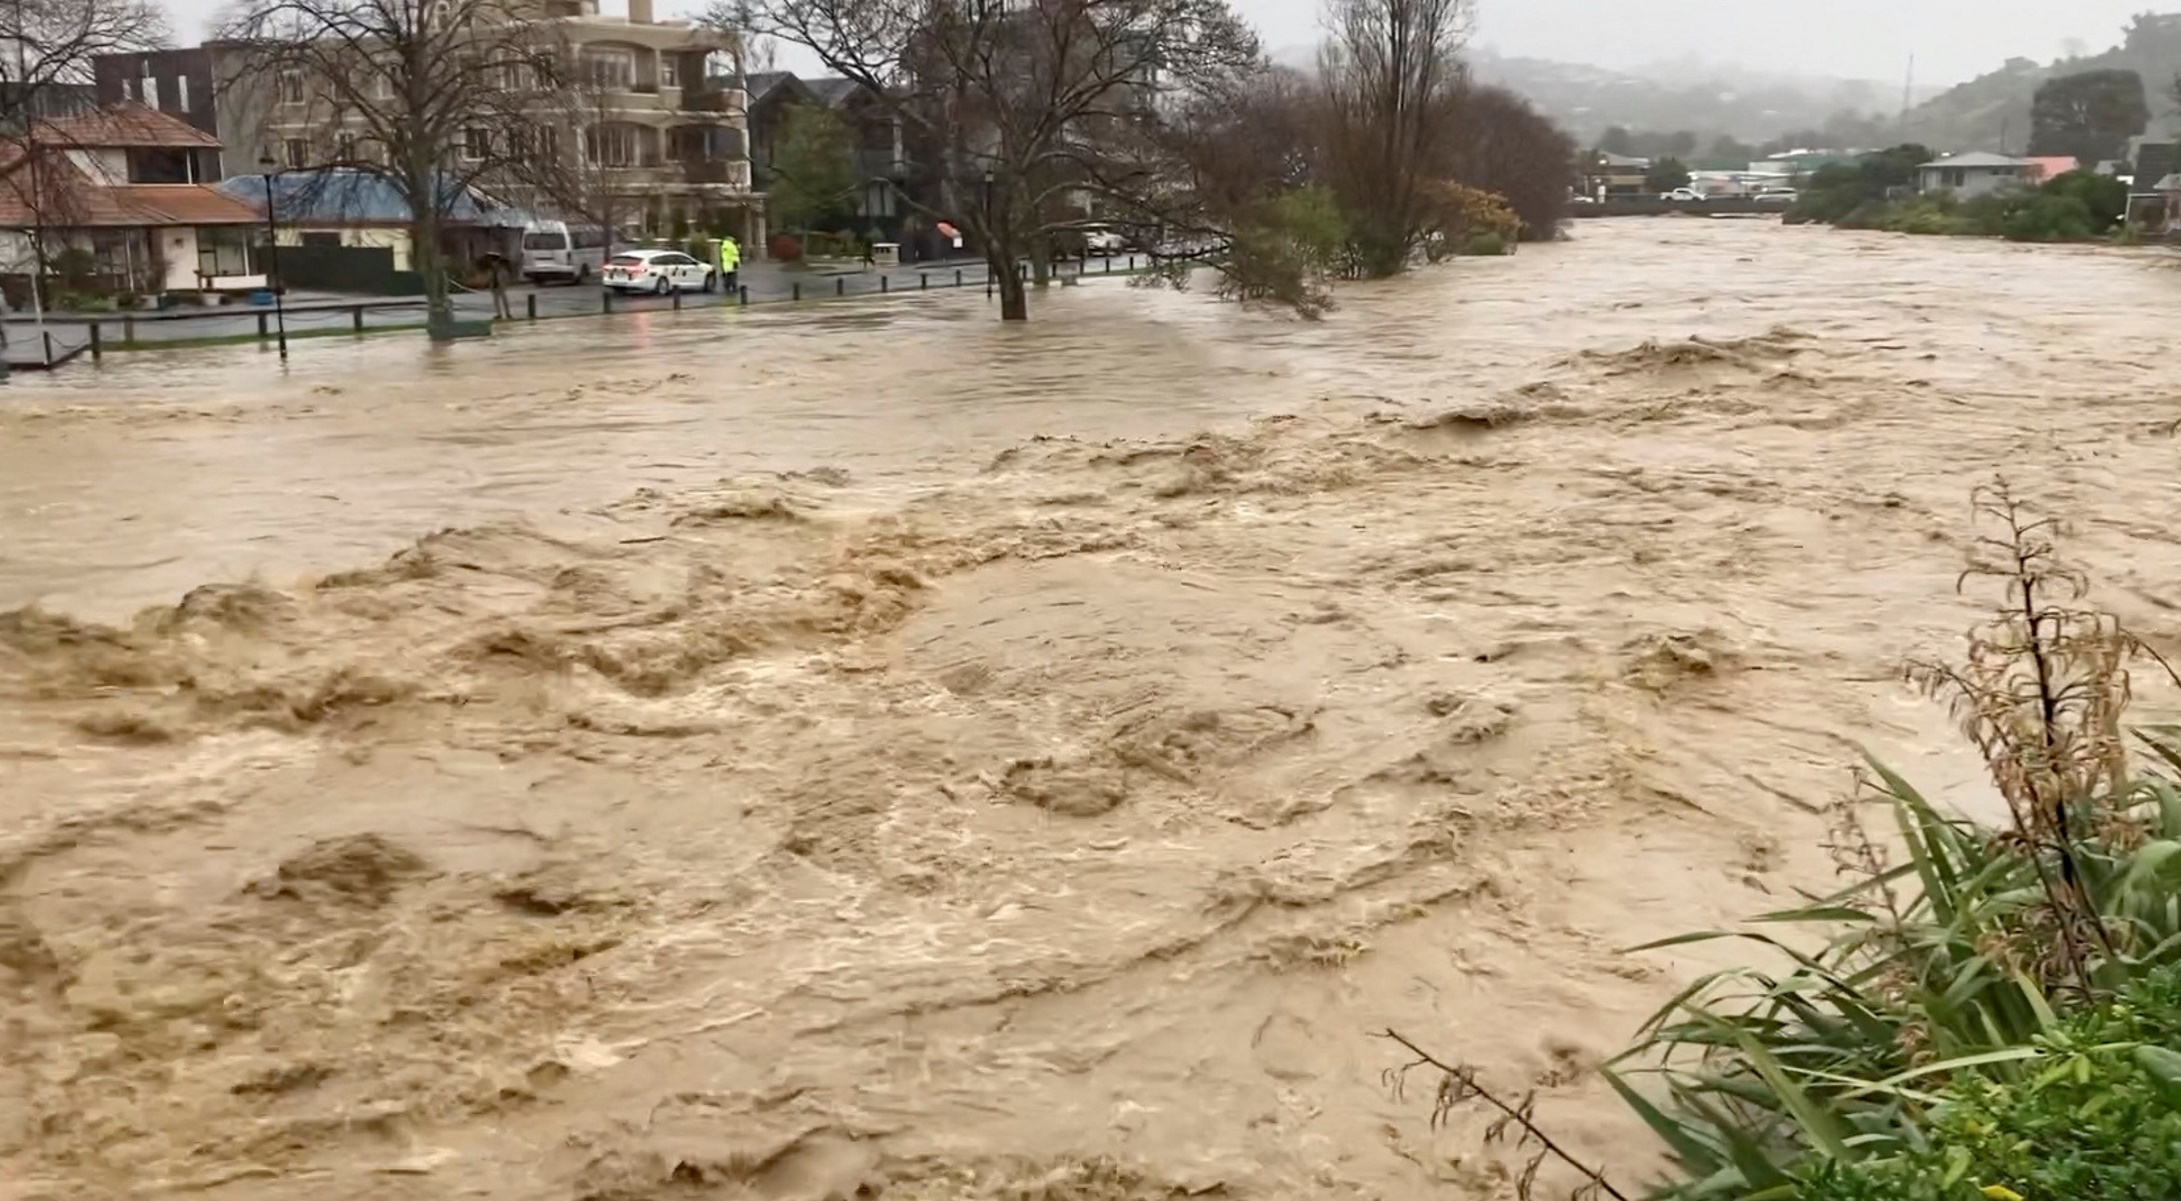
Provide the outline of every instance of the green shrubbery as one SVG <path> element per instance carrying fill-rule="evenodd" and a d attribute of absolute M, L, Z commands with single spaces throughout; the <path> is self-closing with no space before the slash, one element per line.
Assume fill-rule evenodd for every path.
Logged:
<path fill-rule="evenodd" d="M 1972 1068 L 1959 1074 L 1938 1096 L 1924 1145 L 1893 1157 L 1864 1161 L 1816 1160 L 1800 1176 L 1801 1201 L 1985 1201 L 2010 1195 L 2028 1200 L 2107 1201 L 2170 1197 L 2181 1191 L 2181 1051 L 2181 970 L 2166 967 L 2135 984 L 2118 1000 L 2055 1025 L 2035 1040 L 2037 1055 L 2006 1076 Z"/>
<path fill-rule="evenodd" d="M 1902 186 L 1885 183 L 1899 175 L 1900 162 L 1914 146 L 1893 153 L 1902 158 L 1877 165 L 1827 167 L 1815 174 L 1787 218 L 1791 223 L 1820 222 L 1846 228 L 1928 235 L 2001 237 L 2022 242 L 2088 241 L 2112 235 L 2127 213 L 2127 187 L 2116 179 L 2078 170 L 2058 177 L 2035 189 L 2014 189 L 1961 200 L 1952 192 L 1940 191 L 1887 199 Z"/>

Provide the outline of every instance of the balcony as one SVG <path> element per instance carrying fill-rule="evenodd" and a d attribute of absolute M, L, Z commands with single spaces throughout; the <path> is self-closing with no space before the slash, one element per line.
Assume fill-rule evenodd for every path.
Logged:
<path fill-rule="evenodd" d="M 727 88 L 705 88 L 683 87 L 680 96 L 680 106 L 684 111 L 695 112 L 739 115 L 745 113 L 747 106 L 747 93 L 741 89 Z"/>
<path fill-rule="evenodd" d="M 686 160 L 680 164 L 682 181 L 690 184 L 705 185 L 723 185 L 746 190 L 750 187 L 750 164 L 745 160 Z"/>

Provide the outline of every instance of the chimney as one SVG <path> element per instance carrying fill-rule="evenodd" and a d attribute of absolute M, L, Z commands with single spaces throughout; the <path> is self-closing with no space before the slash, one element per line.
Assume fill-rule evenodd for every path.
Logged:
<path fill-rule="evenodd" d="M 654 13 L 653 0 L 628 0 L 628 23 L 646 25 L 654 23 Z"/>

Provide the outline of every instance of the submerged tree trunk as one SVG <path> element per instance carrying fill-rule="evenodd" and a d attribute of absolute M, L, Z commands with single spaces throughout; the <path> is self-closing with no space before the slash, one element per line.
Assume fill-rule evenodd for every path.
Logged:
<path fill-rule="evenodd" d="M 1042 232 L 1033 237 L 1030 251 L 1032 279 L 1036 286 L 1042 289 L 1049 285 L 1053 273 L 1052 252 L 1052 243 L 1049 235 Z"/>
<path fill-rule="evenodd" d="M 1019 260 L 1013 252 L 1005 250 L 993 250 L 987 254 L 987 266 L 1000 300 L 1002 321 L 1026 321 L 1028 316 L 1027 292 Z"/>

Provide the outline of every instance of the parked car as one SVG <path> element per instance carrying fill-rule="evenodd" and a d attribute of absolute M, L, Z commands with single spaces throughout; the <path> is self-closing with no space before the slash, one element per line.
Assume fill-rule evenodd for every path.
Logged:
<path fill-rule="evenodd" d="M 1754 199 L 1757 204 L 1767 206 L 1790 207 L 1797 201 L 1798 193 L 1793 189 L 1775 189 L 1758 193 Z"/>
<path fill-rule="evenodd" d="M 601 273 L 601 281 L 608 288 L 623 292 L 646 291 L 663 295 L 675 291 L 712 291 L 716 284 L 716 268 L 679 251 L 665 250 L 632 250 L 617 254 L 607 261 Z"/>
<path fill-rule="evenodd" d="M 1667 201 L 1689 202 L 1694 201 L 1698 202 L 1706 200 L 1705 194 L 1688 187 L 1681 187 L 1660 194 L 1659 199 Z"/>
<path fill-rule="evenodd" d="M 538 221 L 527 224 L 522 237 L 520 271 L 524 278 L 537 285 L 549 282 L 583 284 L 598 276 L 607 254 L 608 239 L 604 230 L 597 227 L 572 226 L 560 221 Z"/>

